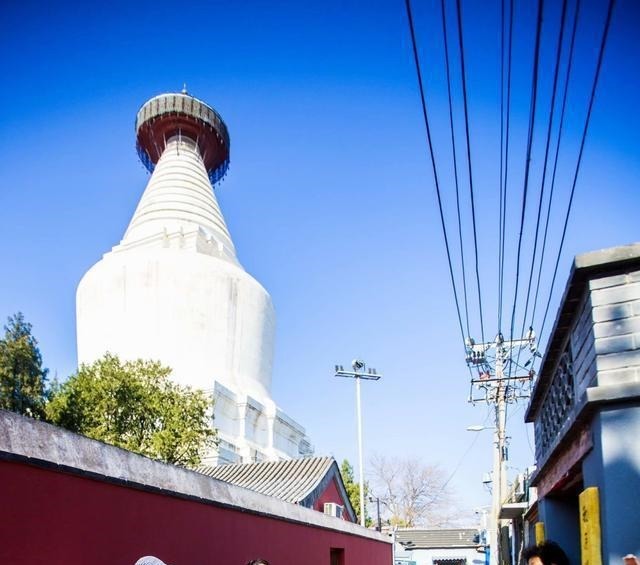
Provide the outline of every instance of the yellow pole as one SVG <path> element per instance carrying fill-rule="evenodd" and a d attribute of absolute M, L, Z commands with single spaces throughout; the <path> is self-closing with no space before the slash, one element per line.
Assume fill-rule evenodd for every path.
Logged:
<path fill-rule="evenodd" d="M 580 517 L 581 559 L 582 565 L 602 565 L 601 532 L 599 502 L 599 492 L 598 487 L 587 487 L 579 496 Z"/>

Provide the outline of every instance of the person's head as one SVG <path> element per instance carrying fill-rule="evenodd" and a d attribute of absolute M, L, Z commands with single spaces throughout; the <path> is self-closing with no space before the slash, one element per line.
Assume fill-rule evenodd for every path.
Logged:
<path fill-rule="evenodd" d="M 542 552 L 542 560 L 545 565 L 569 565 L 569 561 L 568 557 L 558 544 L 552 541 L 548 541 L 541 544 Z"/>
<path fill-rule="evenodd" d="M 570 565 L 568 557 L 557 543 L 551 541 L 547 541 L 535 546 L 528 548 L 523 554 L 524 561 L 528 565 Z"/>
<path fill-rule="evenodd" d="M 542 552 L 540 546 L 536 545 L 528 548 L 523 552 L 523 560 L 526 565 L 544 565 L 542 559 Z"/>
<path fill-rule="evenodd" d="M 163 561 L 156 557 L 152 556 L 145 556 L 136 561 L 135 565 L 166 565 Z"/>
<path fill-rule="evenodd" d="M 255 559 L 257 560 L 252 560 L 247 563 L 247 565 L 269 565 L 269 562 L 263 559 Z"/>

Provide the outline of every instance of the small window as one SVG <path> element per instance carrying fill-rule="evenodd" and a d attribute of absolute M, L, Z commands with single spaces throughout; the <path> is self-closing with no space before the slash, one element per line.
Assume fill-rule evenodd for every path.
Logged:
<path fill-rule="evenodd" d="M 330 548 L 330 565 L 345 565 L 344 556 L 344 548 Z"/>

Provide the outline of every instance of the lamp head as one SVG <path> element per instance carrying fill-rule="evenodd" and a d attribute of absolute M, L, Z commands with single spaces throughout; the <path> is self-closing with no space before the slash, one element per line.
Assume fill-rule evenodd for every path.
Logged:
<path fill-rule="evenodd" d="M 352 362 L 352 366 L 355 372 L 356 371 L 360 370 L 365 367 L 365 362 L 362 360 L 358 359 L 354 359 Z"/>

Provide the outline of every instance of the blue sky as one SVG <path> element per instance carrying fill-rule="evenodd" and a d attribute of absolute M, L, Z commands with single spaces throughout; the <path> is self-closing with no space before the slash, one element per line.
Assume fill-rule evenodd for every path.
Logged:
<path fill-rule="evenodd" d="M 466 508 L 489 503 L 480 478 L 491 467 L 491 437 L 487 431 L 474 437 L 465 427 L 486 421 L 487 407 L 467 405 L 468 375 L 463 358 L 426 147 L 404 6 L 400 0 L 367 2 L 194 2 L 181 6 L 160 0 L 155 2 L 18 4 L 3 7 L 0 46 L 3 52 L 0 133 L 0 318 L 21 310 L 34 327 L 47 366 L 62 379 L 75 369 L 75 289 L 83 273 L 121 238 L 149 176 L 135 156 L 133 123 L 137 109 L 151 96 L 183 87 L 216 108 L 229 126 L 232 142 L 231 169 L 217 193 L 242 264 L 271 292 L 278 318 L 273 394 L 280 406 L 306 426 L 318 452 L 356 461 L 354 384 L 331 376 L 334 363 L 346 365 L 358 355 L 385 375 L 381 381 L 363 385 L 366 453 L 416 457 L 455 473 L 451 485 Z M 640 11 L 633 0 L 618 0 L 556 288 L 561 293 L 574 254 L 638 240 L 639 119 L 637 109 Z M 499 126 L 499 2 L 463 1 L 473 162 L 480 249 L 480 270 L 487 340 L 496 333 Z M 584 0 L 566 132 L 562 147 L 549 254 L 555 256 L 605 11 L 603 1 Z M 455 217 L 439 2 L 423 1 L 414 7 L 448 223 L 453 230 Z M 513 277 L 528 114 L 535 8 L 530 0 L 518 3 L 515 31 L 510 200 L 508 231 L 507 275 Z M 541 172 L 544 121 L 548 111 L 552 60 L 560 3 L 547 2 L 543 38 L 539 126 L 535 132 L 531 183 L 538 187 Z M 511 466 L 522 469 L 534 460 L 522 422 L 523 406 L 510 410 Z M 535 205 L 529 202 L 524 244 L 524 269 L 530 261 Z M 459 68 L 453 64 L 455 113 L 460 120 Z M 472 242 L 467 204 L 464 217 L 465 250 L 471 255 Z M 512 304 L 513 286 L 507 281 L 506 304 Z M 472 333 L 479 335 L 478 319 L 472 315 Z M 449 1 L 447 15 L 453 24 L 454 4 Z M 462 121 L 455 130 L 462 142 Z"/>

